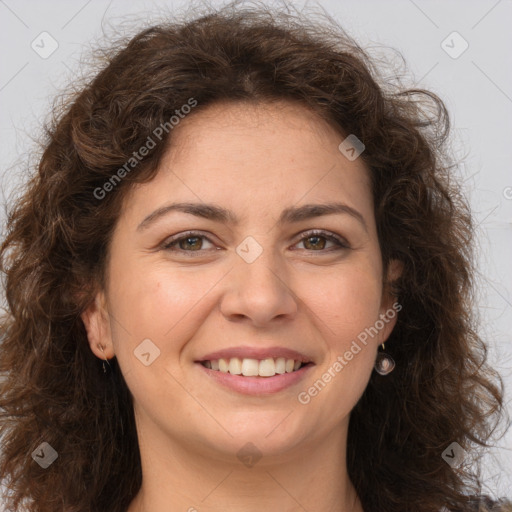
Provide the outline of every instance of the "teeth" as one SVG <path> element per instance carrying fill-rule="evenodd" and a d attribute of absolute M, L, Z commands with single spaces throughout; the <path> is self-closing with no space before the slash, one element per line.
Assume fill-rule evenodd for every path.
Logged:
<path fill-rule="evenodd" d="M 207 368 L 225 373 L 229 373 L 235 375 L 251 376 L 270 377 L 280 374 L 289 373 L 296 371 L 302 366 L 302 362 L 297 360 L 280 357 L 275 359 L 269 358 L 261 360 L 246 358 L 241 359 L 237 357 L 229 359 L 222 359 L 206 361 L 202 364 Z"/>
<path fill-rule="evenodd" d="M 275 360 L 275 370 L 276 374 L 284 374 L 286 371 L 286 359 L 282 357 L 280 357 Z"/>
<path fill-rule="evenodd" d="M 218 360 L 219 368 L 220 371 L 224 373 L 227 373 L 229 369 L 229 361 L 221 358 L 221 359 Z"/>
<path fill-rule="evenodd" d="M 235 357 L 230 359 L 228 369 L 230 374 L 238 375 L 242 373 L 242 363 L 240 359 Z"/>
<path fill-rule="evenodd" d="M 258 376 L 259 374 L 259 364 L 258 360 L 252 359 L 246 359 L 244 358 L 242 362 L 242 368 L 241 368 L 243 376 Z"/>
<path fill-rule="evenodd" d="M 275 363 L 273 358 L 270 358 L 260 361 L 259 366 L 259 375 L 264 377 L 273 376 L 276 374 L 275 369 Z"/>

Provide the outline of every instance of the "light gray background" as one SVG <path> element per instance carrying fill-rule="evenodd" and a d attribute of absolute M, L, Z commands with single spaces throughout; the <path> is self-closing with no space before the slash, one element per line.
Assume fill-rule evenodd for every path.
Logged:
<path fill-rule="evenodd" d="M 453 145 L 457 155 L 466 159 L 459 166 L 478 227 L 480 278 L 478 310 L 482 322 L 481 335 L 488 343 L 490 361 L 505 379 L 507 408 L 510 412 L 512 381 L 512 281 L 511 277 L 512 233 L 511 229 L 512 209 L 512 116 L 512 32 L 510 28 L 512 4 L 510 0 L 451 1 L 399 0 L 390 1 L 320 0 L 319 4 L 365 47 L 392 46 L 403 54 L 409 66 L 409 83 L 432 90 L 441 96 L 451 113 Z M 17 159 L 23 158 L 33 150 L 29 135 L 36 134 L 50 109 L 52 98 L 68 81 L 80 73 L 80 54 L 102 35 L 102 24 L 117 26 L 123 19 L 149 19 L 160 14 L 163 7 L 171 12 L 186 5 L 184 1 L 103 0 L 73 1 L 0 0 L 0 49 L 2 56 L 0 71 L 1 146 L 0 151 L 3 197 L 21 180 L 19 168 L 11 168 Z M 512 496 L 512 431 L 485 457 L 484 472 L 487 492 L 492 496 Z M 455 30 L 470 46 L 457 59 L 449 56 L 440 44 Z M 45 60 L 31 48 L 32 40 L 38 42 L 42 31 L 48 32 L 58 43 L 58 49 Z M 452 36 L 446 42 L 454 53 L 460 50 L 465 42 Z M 299 9 L 304 2 L 292 2 Z M 226 2 L 212 1 L 216 7 Z"/>

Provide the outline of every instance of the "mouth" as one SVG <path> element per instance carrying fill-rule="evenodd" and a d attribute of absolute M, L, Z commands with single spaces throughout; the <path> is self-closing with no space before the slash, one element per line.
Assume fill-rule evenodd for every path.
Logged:
<path fill-rule="evenodd" d="M 257 396 L 269 396 L 297 386 L 306 376 L 315 363 L 305 355 L 285 348 L 269 349 L 262 349 L 247 347 L 240 347 L 232 349 L 224 350 L 208 355 L 201 360 L 195 361 L 196 365 L 211 382 L 237 394 Z"/>
<path fill-rule="evenodd" d="M 281 357 L 260 359 L 232 357 L 233 358 L 223 358 L 199 361 L 202 366 L 212 371 L 245 377 L 260 377 L 267 378 L 296 372 L 307 366 L 312 366 L 311 362 L 290 358 Z"/>
<path fill-rule="evenodd" d="M 312 357 L 284 346 L 264 347 L 258 347 L 246 345 L 221 349 L 208 354 L 195 361 L 197 367 L 213 384 L 236 393 L 257 396 L 273 394 L 298 385 L 306 376 L 315 365 Z"/>

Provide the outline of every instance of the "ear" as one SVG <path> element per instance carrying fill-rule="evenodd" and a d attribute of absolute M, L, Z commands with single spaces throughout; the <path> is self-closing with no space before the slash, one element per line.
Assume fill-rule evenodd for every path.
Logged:
<path fill-rule="evenodd" d="M 90 348 L 93 353 L 100 359 L 104 360 L 105 358 L 110 359 L 114 357 L 114 352 L 111 333 L 109 317 L 106 302 L 105 296 L 103 292 L 99 292 L 95 298 L 81 315 L 86 330 Z"/>
<path fill-rule="evenodd" d="M 384 323 L 384 327 L 379 332 L 378 340 L 379 345 L 383 343 L 387 340 L 396 324 L 398 313 L 402 308 L 402 305 L 397 301 L 395 296 L 391 294 L 389 290 L 390 286 L 389 285 L 398 279 L 402 275 L 403 269 L 403 264 L 398 260 L 392 260 L 389 262 L 386 282 L 386 286 L 384 286 L 381 302 L 381 306 L 379 318 Z"/>

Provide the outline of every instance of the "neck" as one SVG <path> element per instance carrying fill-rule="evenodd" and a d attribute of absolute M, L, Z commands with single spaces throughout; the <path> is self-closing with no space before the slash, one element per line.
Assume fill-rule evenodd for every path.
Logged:
<path fill-rule="evenodd" d="M 126 512 L 166 512 L 171 509 L 186 512 L 223 512 L 230 511 L 259 512 L 263 510 L 280 510 L 284 512 L 303 512 L 307 510 L 319 510 L 327 512 L 363 512 L 362 506 L 346 471 L 346 428 L 322 437 L 321 442 L 317 439 L 314 444 L 301 443 L 301 447 L 283 454 L 242 461 L 194 443 L 188 446 L 170 439 L 157 429 L 140 425 L 139 430 L 143 479 L 141 489 Z"/>

